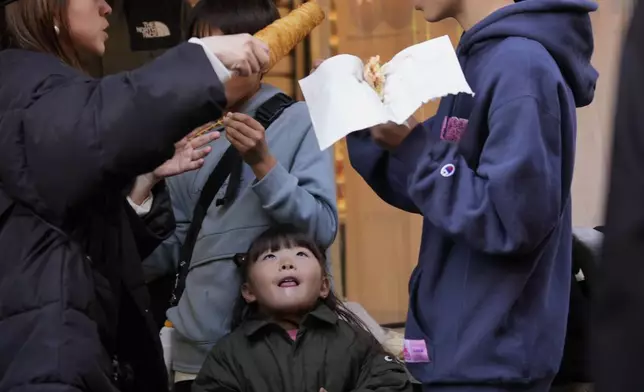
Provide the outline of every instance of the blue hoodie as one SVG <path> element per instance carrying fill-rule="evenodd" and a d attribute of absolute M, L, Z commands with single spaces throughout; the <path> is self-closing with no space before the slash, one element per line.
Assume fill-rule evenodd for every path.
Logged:
<path fill-rule="evenodd" d="M 596 9 L 596 3 L 586 0 L 522 0 L 496 11 L 464 34 L 456 51 L 465 75 L 476 94 L 444 97 L 436 115 L 417 127 L 396 150 L 389 152 L 378 147 L 365 130 L 347 137 L 351 163 L 383 200 L 401 209 L 424 215 L 424 224 L 420 258 L 410 280 L 410 302 L 406 330 L 409 369 L 414 376 L 434 391 L 546 391 L 560 364 L 564 344 L 571 277 L 571 203 L 570 192 L 575 154 L 576 108 L 591 103 L 598 74 L 590 64 L 594 44 L 589 14 Z"/>

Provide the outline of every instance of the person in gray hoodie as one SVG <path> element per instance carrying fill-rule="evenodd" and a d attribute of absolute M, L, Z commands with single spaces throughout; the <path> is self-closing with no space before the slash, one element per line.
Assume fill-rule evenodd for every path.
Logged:
<path fill-rule="evenodd" d="M 177 271 L 180 247 L 185 238 L 195 205 L 206 181 L 228 147 L 234 145 L 244 160 L 240 184 L 235 198 L 223 205 L 211 204 L 201 227 L 191 259 L 184 291 L 178 305 L 167 310 L 167 317 L 173 327 L 172 362 L 177 390 L 188 389 L 212 346 L 229 331 L 234 302 L 238 296 L 241 280 L 234 260 L 235 254 L 245 253 L 252 241 L 268 228 L 277 224 L 290 224 L 308 234 L 324 249 L 332 244 L 338 228 L 333 160 L 331 151 L 320 151 L 313 129 L 306 104 L 299 102 L 287 108 L 265 131 L 252 117 L 261 105 L 280 91 L 276 88 L 260 82 L 260 77 L 233 77 L 226 86 L 229 113 L 218 130 L 225 136 L 210 145 L 212 149 L 200 170 L 172 178 L 167 182 L 177 223 L 176 233 L 143 262 L 147 282 Z M 280 17 L 273 0 L 201 0 L 194 8 L 189 30 L 193 36 L 245 33 L 253 34 Z M 226 179 L 214 200 L 224 199 L 228 183 Z"/>

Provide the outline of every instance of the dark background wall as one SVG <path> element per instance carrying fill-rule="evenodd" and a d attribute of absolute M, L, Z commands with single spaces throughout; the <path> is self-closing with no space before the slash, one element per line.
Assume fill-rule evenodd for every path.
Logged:
<path fill-rule="evenodd" d="M 111 74 L 127 70 L 131 70 L 141 66 L 150 60 L 160 55 L 164 51 L 139 51 L 135 52 L 130 49 L 128 30 L 125 15 L 123 11 L 123 0 L 113 0 L 113 13 L 110 17 L 109 39 L 106 45 L 106 53 L 102 60 L 97 62 L 92 68 L 92 73 L 105 74 Z"/>

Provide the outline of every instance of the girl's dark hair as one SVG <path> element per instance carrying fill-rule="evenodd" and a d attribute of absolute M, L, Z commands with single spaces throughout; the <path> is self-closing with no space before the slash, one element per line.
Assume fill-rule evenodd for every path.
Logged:
<path fill-rule="evenodd" d="M 269 229 L 253 241 L 247 253 L 237 258 L 237 264 L 244 282 L 248 281 L 249 267 L 254 263 L 266 252 L 275 252 L 287 248 L 301 247 L 309 250 L 319 261 L 325 276 L 330 277 L 326 264 L 325 250 L 320 247 L 307 235 L 291 226 L 281 225 Z M 370 340 L 374 344 L 378 344 L 382 348 L 361 319 L 348 309 L 331 289 L 328 296 L 324 299 L 320 298 L 320 302 L 328 307 L 337 314 L 339 318 L 345 321 L 358 335 Z M 260 317 L 255 304 L 249 304 L 240 296 L 234 309 L 231 329 L 235 329 L 247 320 Z"/>
<path fill-rule="evenodd" d="M 219 29 L 225 35 L 246 33 L 253 35 L 276 20 L 280 18 L 279 11 L 273 0 L 199 0 L 189 13 L 184 35 L 186 39 L 193 37 L 205 37 L 214 29 Z"/>

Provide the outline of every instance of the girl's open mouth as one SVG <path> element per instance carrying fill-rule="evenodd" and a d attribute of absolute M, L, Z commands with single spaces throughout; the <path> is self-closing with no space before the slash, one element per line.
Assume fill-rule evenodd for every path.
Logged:
<path fill-rule="evenodd" d="M 279 281 L 278 286 L 284 288 L 291 287 L 295 287 L 299 285 L 299 281 L 296 278 L 292 277 L 286 277 Z"/>

